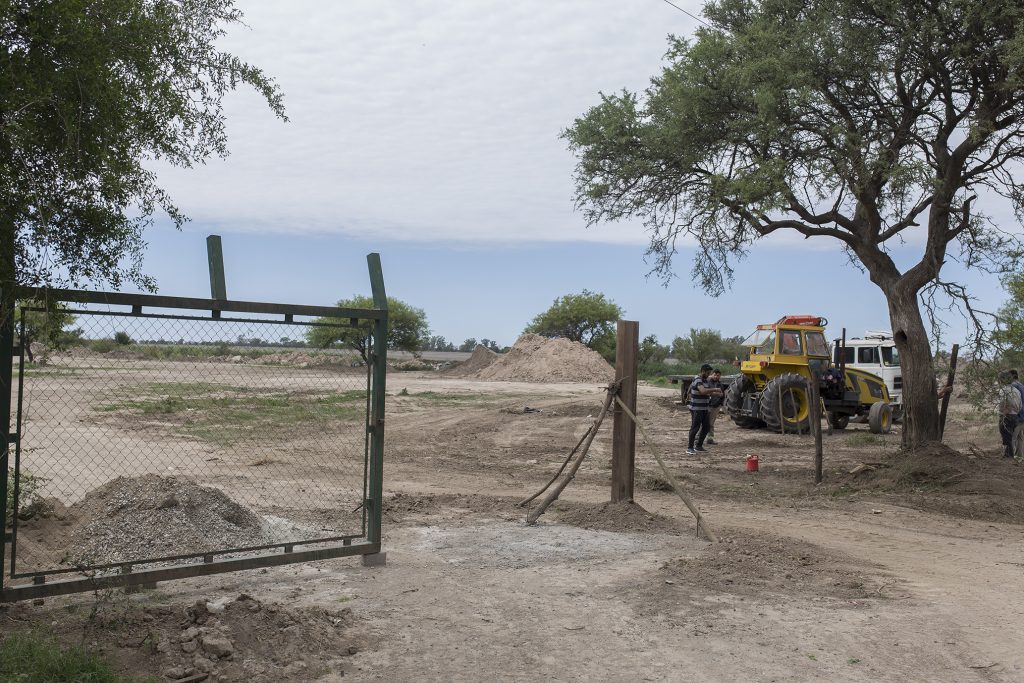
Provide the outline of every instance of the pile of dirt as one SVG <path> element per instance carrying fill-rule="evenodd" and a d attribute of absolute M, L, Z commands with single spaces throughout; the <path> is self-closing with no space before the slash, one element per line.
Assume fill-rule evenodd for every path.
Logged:
<path fill-rule="evenodd" d="M 731 531 L 726 535 L 722 535 L 720 544 L 711 544 L 697 556 L 672 560 L 661 567 L 652 583 L 674 593 L 679 587 L 700 588 L 709 592 L 758 597 L 773 594 L 787 596 L 802 595 L 850 600 L 878 597 L 876 573 L 871 567 L 857 567 L 850 558 L 826 550 L 811 543 L 771 535 Z"/>
<path fill-rule="evenodd" d="M 614 377 L 614 370 L 600 354 L 582 344 L 562 338 L 549 339 L 535 334 L 524 334 L 515 342 L 510 351 L 467 377 L 483 380 L 547 383 L 565 382 L 596 383 L 610 382 Z"/>
<path fill-rule="evenodd" d="M 692 532 L 692 524 L 688 526 L 684 521 L 649 512 L 634 502 L 589 504 L 581 503 L 557 503 L 555 519 L 558 523 L 590 530 L 599 530 L 617 532 L 646 532 L 676 534 Z"/>
<path fill-rule="evenodd" d="M 96 604 L 94 615 L 89 605 L 55 606 L 37 610 L 17 606 L 7 611 L 7 619 L 27 629 L 39 624 L 67 644 L 90 642 L 93 650 L 134 679 L 181 681 L 245 681 L 250 683 L 307 681 L 331 676 L 330 681 L 340 678 L 353 668 L 347 659 L 365 648 L 365 643 L 352 633 L 356 620 L 348 607 L 330 611 L 320 608 L 292 608 L 272 603 L 264 603 L 245 594 L 200 601 L 189 605 L 175 604 L 140 605 L 123 598 Z"/>
<path fill-rule="evenodd" d="M 474 375 L 489 366 L 501 357 L 499 354 L 481 345 L 477 345 L 469 359 L 463 362 L 444 370 L 443 375 L 453 377 L 466 377 Z"/>
<path fill-rule="evenodd" d="M 132 478 L 119 477 L 90 492 L 66 512 L 71 523 L 67 533 L 69 541 L 63 563 L 72 566 L 109 563 L 256 545 L 268 542 L 263 525 L 258 516 L 217 489 L 200 486 L 182 477 L 164 477 L 150 474 Z"/>

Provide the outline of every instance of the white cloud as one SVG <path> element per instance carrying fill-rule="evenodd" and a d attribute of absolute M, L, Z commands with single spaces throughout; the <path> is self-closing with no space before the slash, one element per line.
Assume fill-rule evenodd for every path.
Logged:
<path fill-rule="evenodd" d="M 230 158 L 194 170 L 161 169 L 162 180 L 189 216 L 225 230 L 340 232 L 412 240 L 524 241 L 569 240 L 643 243 L 645 239 L 640 226 L 623 224 L 586 229 L 571 205 L 573 158 L 557 135 L 598 99 L 598 90 L 642 89 L 659 68 L 668 33 L 690 33 L 694 21 L 659 1 L 531 0 L 513 3 L 445 0 L 316 2 L 238 2 L 251 29 L 236 28 L 223 45 L 276 78 L 284 90 L 290 123 L 276 121 L 254 92 L 235 93 L 227 101 Z M 683 5 L 696 12 L 698 2 Z"/>

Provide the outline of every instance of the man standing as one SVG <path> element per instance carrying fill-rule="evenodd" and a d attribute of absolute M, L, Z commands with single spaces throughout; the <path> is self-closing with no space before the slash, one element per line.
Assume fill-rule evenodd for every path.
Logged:
<path fill-rule="evenodd" d="M 1012 458 L 1014 454 L 1013 449 L 1013 439 L 1018 423 L 1018 416 L 1024 406 L 1020 392 L 1013 385 L 1013 375 L 1008 371 L 1001 371 L 998 376 L 999 381 L 1002 386 L 998 396 L 998 407 L 1000 416 L 999 425 L 999 432 L 1002 440 L 1004 457 Z"/>
<path fill-rule="evenodd" d="M 1009 370 L 1013 379 L 1012 386 L 1017 390 L 1020 395 L 1022 403 L 1022 409 L 1018 414 L 1016 427 L 1013 436 L 1012 444 L 1013 448 L 1013 456 L 1019 460 L 1024 459 L 1024 385 L 1019 380 L 1018 370 L 1014 369 Z"/>
<path fill-rule="evenodd" d="M 712 370 L 711 365 L 705 364 L 700 367 L 700 375 L 692 381 L 689 389 L 691 420 L 691 425 L 688 436 L 687 454 L 693 455 L 705 452 L 703 445 L 709 430 L 709 404 L 712 396 L 723 395 L 721 389 L 715 389 L 709 385 L 709 376 Z"/>
<path fill-rule="evenodd" d="M 717 389 L 721 392 L 719 395 L 714 395 L 709 398 L 709 407 L 708 411 L 709 427 L 706 443 L 711 444 L 716 444 L 715 438 L 715 426 L 724 398 L 724 389 L 721 382 L 721 369 L 715 368 L 711 373 L 707 384 L 712 388 Z"/>

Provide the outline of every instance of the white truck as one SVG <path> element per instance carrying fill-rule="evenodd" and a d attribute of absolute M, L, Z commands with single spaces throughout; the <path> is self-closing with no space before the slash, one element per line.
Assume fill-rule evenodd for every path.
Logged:
<path fill-rule="evenodd" d="M 884 330 L 870 330 L 865 332 L 863 338 L 854 338 L 846 339 L 845 353 L 841 352 L 842 339 L 834 340 L 833 360 L 835 364 L 865 370 L 877 375 L 886 383 L 895 420 L 902 413 L 902 374 L 898 352 L 891 332 Z"/>

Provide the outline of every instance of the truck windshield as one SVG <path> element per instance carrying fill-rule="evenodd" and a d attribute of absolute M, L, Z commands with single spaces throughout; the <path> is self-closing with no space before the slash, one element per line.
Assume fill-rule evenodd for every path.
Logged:
<path fill-rule="evenodd" d="M 882 361 L 885 366 L 899 367 L 900 365 L 899 353 L 895 346 L 889 347 L 883 346 L 881 349 Z"/>

